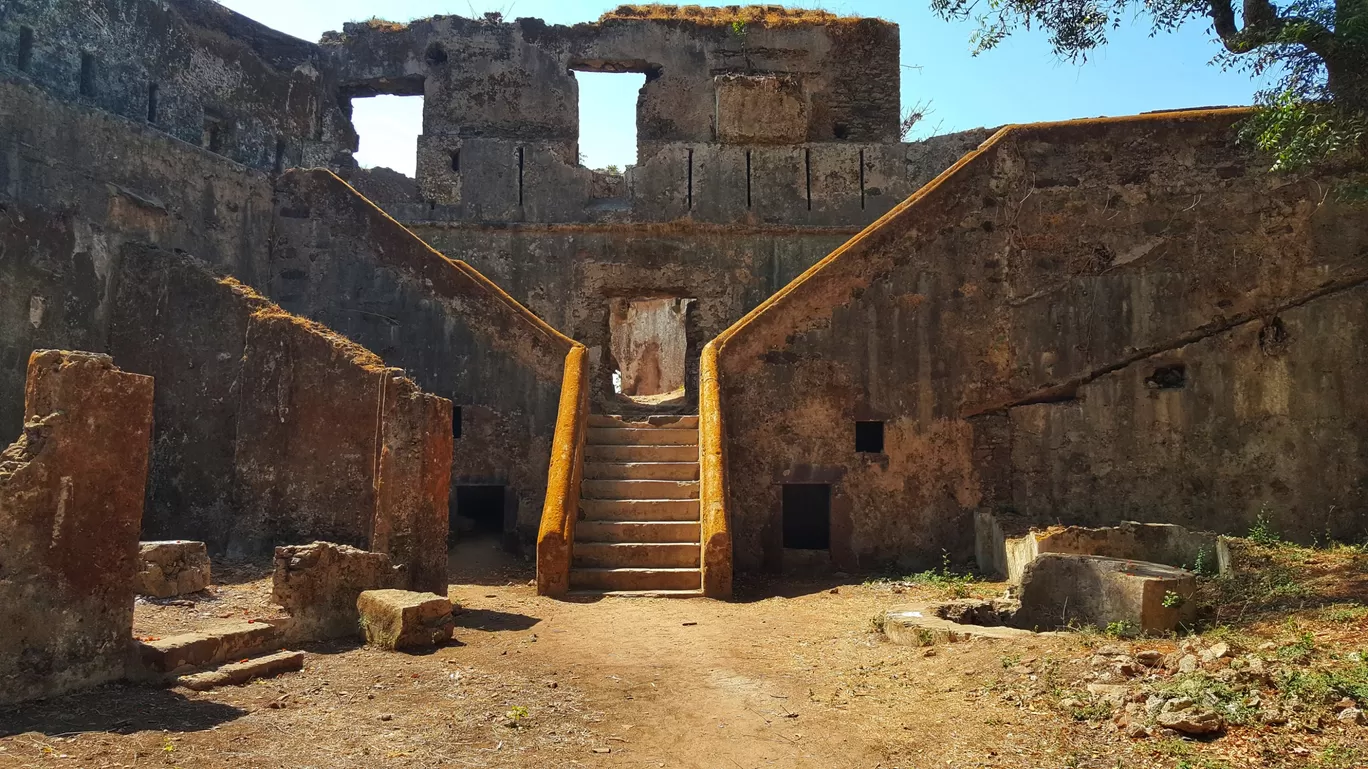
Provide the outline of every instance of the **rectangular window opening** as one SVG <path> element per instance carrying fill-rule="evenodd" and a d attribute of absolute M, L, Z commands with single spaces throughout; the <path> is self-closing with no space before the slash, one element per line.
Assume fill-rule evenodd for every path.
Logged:
<path fill-rule="evenodd" d="M 459 440 L 462 436 L 462 428 L 463 424 L 462 417 L 462 410 L 461 406 L 453 405 L 452 414 L 452 434 L 454 440 Z"/>
<path fill-rule="evenodd" d="M 637 108 L 646 79 L 645 73 L 632 71 L 613 71 L 615 64 L 598 62 L 595 71 L 572 69 L 571 73 L 577 83 L 579 95 L 579 127 L 578 148 L 580 164 L 599 173 L 620 177 L 638 161 L 637 126 Z"/>
<path fill-rule="evenodd" d="M 455 500 L 449 516 L 449 540 L 454 540 L 461 537 L 498 536 L 504 534 L 506 487 L 502 485 L 458 485 L 455 490 Z"/>
<path fill-rule="evenodd" d="M 830 518 L 831 484 L 816 484 L 782 484 L 782 525 L 783 547 L 787 549 L 830 550 Z"/>
<path fill-rule="evenodd" d="M 147 122 L 151 124 L 155 124 L 158 118 L 159 98 L 159 85 L 156 83 L 149 83 L 148 87 L 147 104 Z"/>
<path fill-rule="evenodd" d="M 1186 370 L 1184 364 L 1175 364 L 1156 368 L 1152 374 L 1145 379 L 1146 386 L 1151 389 L 1182 389 L 1186 387 Z"/>
<path fill-rule="evenodd" d="M 376 95 L 350 98 L 351 119 L 358 138 L 358 146 L 354 158 L 358 166 L 364 169 L 387 168 L 412 178 L 416 175 L 417 141 L 422 132 L 424 96 Z"/>
<path fill-rule="evenodd" d="M 17 68 L 21 71 L 27 72 L 31 68 L 33 47 L 33 29 L 26 26 L 21 26 L 19 32 L 18 56 L 17 61 Z"/>
<path fill-rule="evenodd" d="M 202 136 L 202 145 L 211 152 L 222 153 L 223 149 L 226 129 L 222 119 L 209 115 L 205 115 Z"/>
<path fill-rule="evenodd" d="M 273 166 L 275 172 L 280 174 L 284 170 L 287 145 L 285 139 L 278 137 L 275 147 Z"/>
<path fill-rule="evenodd" d="M 95 58 L 93 53 L 87 52 L 81 52 L 80 70 L 79 91 L 81 95 L 87 97 L 94 96 L 95 92 Z"/>
<path fill-rule="evenodd" d="M 856 421 L 855 426 L 855 452 L 881 454 L 884 450 L 884 421 Z"/>

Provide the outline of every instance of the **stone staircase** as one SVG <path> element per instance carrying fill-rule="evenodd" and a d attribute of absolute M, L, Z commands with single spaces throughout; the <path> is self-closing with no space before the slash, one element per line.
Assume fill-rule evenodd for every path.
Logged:
<path fill-rule="evenodd" d="M 684 597 L 701 595 L 698 436 L 696 416 L 658 415 L 624 416 L 590 415 L 580 496 L 580 517 L 575 526 L 570 582 L 571 593 Z"/>

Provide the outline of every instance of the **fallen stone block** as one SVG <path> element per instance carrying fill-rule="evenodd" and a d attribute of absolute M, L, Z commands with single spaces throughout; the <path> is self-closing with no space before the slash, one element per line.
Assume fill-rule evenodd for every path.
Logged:
<path fill-rule="evenodd" d="M 921 647 L 977 639 L 1008 640 L 1035 636 L 1031 631 L 1009 627 L 963 624 L 937 616 L 938 606 L 908 606 L 895 608 L 884 613 L 877 621 L 881 624 L 884 635 L 895 644 Z"/>
<path fill-rule="evenodd" d="M 175 635 L 153 641 L 139 642 L 139 658 L 148 672 L 155 674 L 178 674 L 279 649 L 283 643 L 288 628 L 276 623 L 260 621 L 227 623 L 199 631 Z"/>
<path fill-rule="evenodd" d="M 295 641 L 320 640 L 352 636 L 358 632 L 357 598 L 365 591 L 402 587 L 406 582 L 404 570 L 393 566 L 389 555 L 326 542 L 315 542 L 308 545 L 276 547 L 275 554 L 273 584 L 273 600 L 289 611 L 294 620 L 289 637 Z"/>
<path fill-rule="evenodd" d="M 270 677 L 286 672 L 300 671 L 303 667 L 305 653 L 294 651 L 286 651 L 255 659 L 224 665 L 216 670 L 182 676 L 177 680 L 177 684 L 196 691 L 205 691 L 216 687 L 228 685 L 242 685 L 254 679 Z"/>
<path fill-rule="evenodd" d="M 17 441 L 0 452 L 0 704 L 55 695 L 123 678 L 133 649 L 134 577 L 138 569 L 138 541 L 145 498 L 152 422 L 153 378 L 121 372 L 107 355 L 39 349 L 29 357 L 23 430 Z"/>
<path fill-rule="evenodd" d="M 1043 553 L 1059 553 L 1100 556 L 1161 564 L 1192 570 L 1225 571 L 1229 558 L 1221 555 L 1226 549 L 1214 533 L 1189 530 L 1179 525 L 1128 521 L 1109 527 L 1058 526 L 1044 528 L 1029 528 L 1022 522 L 979 510 L 975 517 L 976 559 L 982 573 L 1003 577 L 1013 584 L 1019 584 L 1028 564 Z"/>
<path fill-rule="evenodd" d="M 1051 630 L 1086 624 L 1098 627 L 1119 626 L 1141 633 L 1162 633 L 1174 630 L 1179 622 L 1190 619 L 1195 608 L 1190 599 L 1196 588 L 1195 574 L 1166 565 L 1096 556 L 1048 553 L 1039 556 L 1027 566 L 1021 584 L 1020 607 L 1013 620 L 1015 627 Z"/>
<path fill-rule="evenodd" d="M 363 592 L 357 599 L 357 609 L 364 638 L 368 644 L 386 649 L 395 649 L 435 645 L 452 639 L 454 628 L 451 600 L 431 594 L 389 589 Z"/>
<path fill-rule="evenodd" d="M 135 581 L 135 591 L 140 595 L 165 598 L 196 592 L 204 589 L 211 584 L 211 567 L 205 543 L 185 540 L 142 542 L 139 547 L 140 569 Z"/>

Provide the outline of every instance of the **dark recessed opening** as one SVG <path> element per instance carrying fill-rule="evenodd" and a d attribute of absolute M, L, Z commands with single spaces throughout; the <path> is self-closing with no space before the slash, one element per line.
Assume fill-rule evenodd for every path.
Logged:
<path fill-rule="evenodd" d="M 276 142 L 273 166 L 275 172 L 279 173 L 283 172 L 285 164 L 285 158 L 287 146 L 286 142 L 283 138 L 279 138 Z"/>
<path fill-rule="evenodd" d="M 83 52 L 81 55 L 79 89 L 80 95 L 89 97 L 95 95 L 95 58 L 93 54 L 88 52 Z"/>
<path fill-rule="evenodd" d="M 828 550 L 830 546 L 830 508 L 831 486 L 827 484 L 783 484 L 782 489 L 782 513 L 783 547 L 792 549 Z"/>
<path fill-rule="evenodd" d="M 223 151 L 225 128 L 222 122 L 218 118 L 206 115 L 204 119 L 202 138 L 202 145 L 211 152 L 220 153 Z"/>
<path fill-rule="evenodd" d="M 451 514 L 449 530 L 453 536 L 459 533 L 479 535 L 502 534 L 504 530 L 505 485 L 467 485 L 457 486 L 455 504 Z"/>
<path fill-rule="evenodd" d="M 450 155 L 451 159 L 451 170 L 455 173 L 460 173 L 460 150 L 458 149 L 452 151 Z"/>
<path fill-rule="evenodd" d="M 17 67 L 20 71 L 28 71 L 31 65 L 32 60 L 33 38 L 33 32 L 32 28 L 25 26 L 21 26 L 19 33 L 19 41 Z"/>
<path fill-rule="evenodd" d="M 148 87 L 147 106 L 147 123 L 156 123 L 158 115 L 159 99 L 159 85 L 156 83 L 149 83 Z"/>
<path fill-rule="evenodd" d="M 458 440 L 462 437 L 462 408 L 459 406 L 453 406 L 452 413 L 452 431 L 453 439 Z"/>
<path fill-rule="evenodd" d="M 1186 384 L 1186 377 L 1185 366 L 1180 364 L 1156 368 L 1150 377 L 1145 378 L 1146 386 L 1152 389 L 1183 389 Z"/>
<path fill-rule="evenodd" d="M 426 49 L 425 58 L 429 65 L 438 66 L 447 63 L 448 59 L 448 55 L 443 46 L 438 43 L 434 43 Z"/>
<path fill-rule="evenodd" d="M 855 425 L 855 451 L 865 453 L 882 453 L 884 448 L 884 421 L 857 421 Z"/>
<path fill-rule="evenodd" d="M 847 125 L 842 123 L 836 123 L 833 127 L 833 134 L 836 139 L 841 140 L 847 139 L 849 135 L 849 130 Z"/>

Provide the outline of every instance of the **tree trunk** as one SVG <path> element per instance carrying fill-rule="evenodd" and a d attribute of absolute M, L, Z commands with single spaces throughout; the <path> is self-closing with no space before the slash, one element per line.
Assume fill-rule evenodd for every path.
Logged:
<path fill-rule="evenodd" d="M 1335 103 L 1343 108 L 1368 113 L 1368 0 L 1337 0 L 1335 35 L 1333 46 L 1324 58 L 1328 77 L 1327 87 Z"/>

